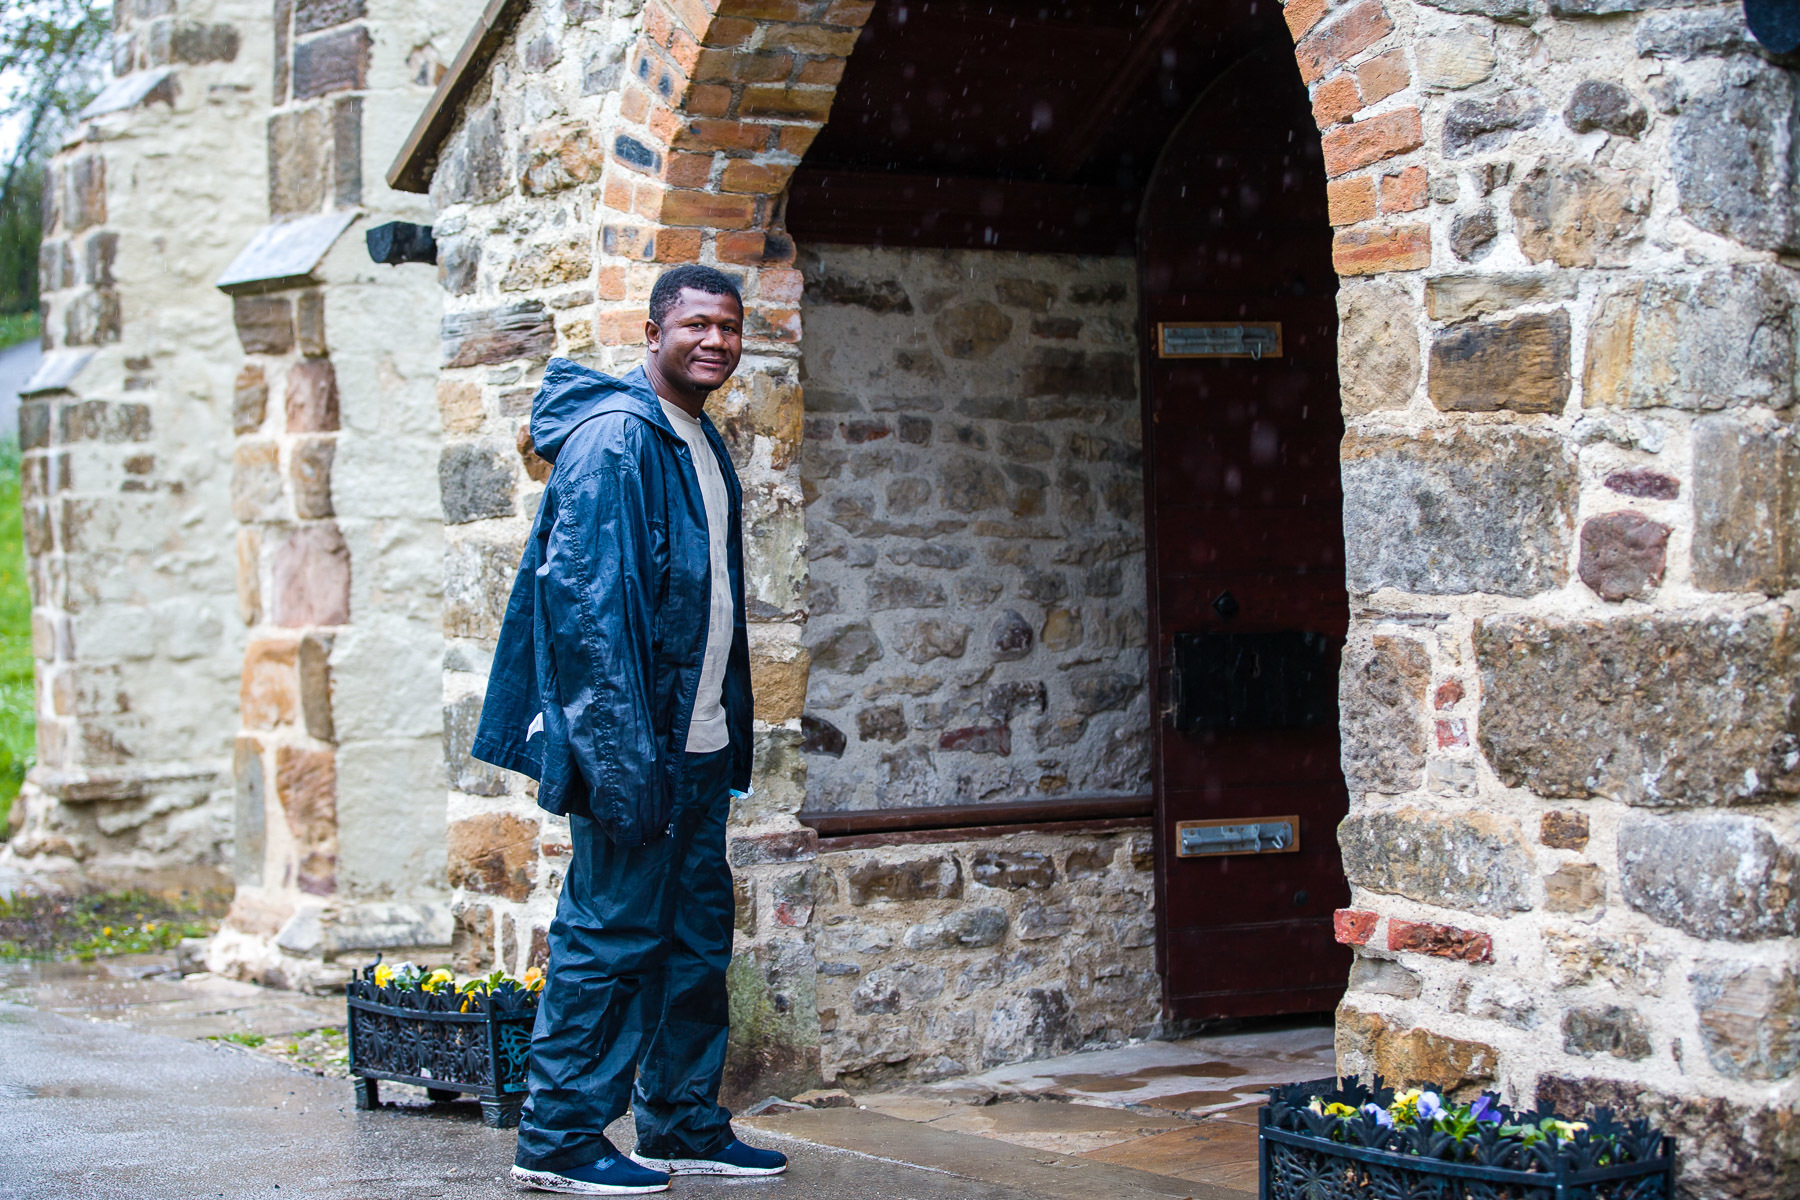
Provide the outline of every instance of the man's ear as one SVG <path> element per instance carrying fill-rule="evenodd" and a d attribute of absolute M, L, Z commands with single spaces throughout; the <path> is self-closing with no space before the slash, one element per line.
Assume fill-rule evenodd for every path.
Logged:
<path fill-rule="evenodd" d="M 660 327 L 655 321 L 647 319 L 645 323 L 645 333 L 647 349 L 651 352 L 658 351 L 660 342 Z"/>

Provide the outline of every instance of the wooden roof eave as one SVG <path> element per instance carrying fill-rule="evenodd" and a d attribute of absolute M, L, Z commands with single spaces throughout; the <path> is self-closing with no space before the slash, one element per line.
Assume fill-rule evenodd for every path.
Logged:
<path fill-rule="evenodd" d="M 480 78 L 519 15 L 531 0 L 490 0 L 408 136 L 386 177 L 389 185 L 397 191 L 427 193 L 441 146 L 454 124 L 462 103 Z"/>

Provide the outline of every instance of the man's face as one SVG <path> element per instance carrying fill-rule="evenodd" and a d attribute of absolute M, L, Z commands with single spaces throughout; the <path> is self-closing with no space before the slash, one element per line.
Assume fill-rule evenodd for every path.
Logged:
<path fill-rule="evenodd" d="M 646 334 L 649 352 L 663 378 L 678 389 L 691 394 L 707 393 L 723 385 L 734 372 L 741 358 L 743 313 L 739 301 L 728 295 L 715 295 L 684 287 L 661 324 L 647 323 Z"/>

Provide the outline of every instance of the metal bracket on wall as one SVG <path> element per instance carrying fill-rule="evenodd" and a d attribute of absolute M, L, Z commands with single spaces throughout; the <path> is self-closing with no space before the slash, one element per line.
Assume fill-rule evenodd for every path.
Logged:
<path fill-rule="evenodd" d="M 1290 853 L 1298 850 L 1298 816 L 1289 815 L 1269 818 L 1181 821 L 1176 824 L 1177 858 L 1246 854 Z"/>

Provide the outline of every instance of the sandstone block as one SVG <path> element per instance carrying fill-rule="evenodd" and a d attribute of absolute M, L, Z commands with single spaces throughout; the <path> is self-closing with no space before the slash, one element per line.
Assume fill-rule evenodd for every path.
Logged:
<path fill-rule="evenodd" d="M 285 390 L 285 416 L 287 431 L 291 433 L 311 433 L 336 431 L 339 427 L 339 397 L 334 368 L 328 359 L 308 359 L 292 365 L 288 372 Z"/>
<path fill-rule="evenodd" d="M 480 694 L 471 694 L 444 705 L 443 713 L 444 752 L 451 790 L 473 795 L 496 796 L 507 794 L 508 786 L 507 774 L 504 770 L 473 759 L 470 752 L 478 727 L 484 699 Z"/>
<path fill-rule="evenodd" d="M 306 107 L 272 115 L 267 125 L 268 184 L 271 215 L 316 214 L 324 204 L 328 172 L 327 152 L 330 144 L 325 130 L 326 112 L 320 107 Z"/>
<path fill-rule="evenodd" d="M 295 847 L 295 883 L 301 891 L 315 895 L 329 895 L 335 890 L 337 849 L 336 773 L 334 752 L 279 745 L 276 750 L 276 791 Z"/>
<path fill-rule="evenodd" d="M 1567 1053 L 1590 1057 L 1603 1053 L 1618 1058 L 1634 1061 L 1649 1057 L 1653 1052 L 1648 1023 L 1637 1011 L 1618 1005 L 1594 1005 L 1572 1008 L 1565 1013 L 1562 1021 L 1563 1049 Z"/>
<path fill-rule="evenodd" d="M 1491 251 L 1499 232 L 1497 216 L 1491 207 L 1484 205 L 1474 211 L 1458 215 L 1453 221 L 1450 229 L 1449 242 L 1453 255 L 1462 262 L 1478 261 Z"/>
<path fill-rule="evenodd" d="M 1553 912 L 1584 912 L 1604 904 L 1606 897 L 1605 871 L 1595 865 L 1583 863 L 1570 863 L 1560 867 L 1544 880 L 1547 910 Z"/>
<path fill-rule="evenodd" d="M 243 352 L 277 355 L 287 353 L 295 345 L 291 302 L 284 296 L 240 296 L 233 297 L 234 323 Z"/>
<path fill-rule="evenodd" d="M 1621 261 L 1622 248 L 1618 244 L 1631 238 L 1649 207 L 1648 187 L 1639 172 L 1592 167 L 1579 162 L 1538 165 L 1515 186 L 1511 201 L 1520 249 L 1532 262 L 1553 261 L 1563 267 L 1614 265 Z"/>
<path fill-rule="evenodd" d="M 1474 643 L 1483 679 L 1480 742 L 1503 783 L 1553 797 L 1601 796 L 1647 807 L 1733 804 L 1800 791 L 1800 750 L 1794 726 L 1800 646 L 1786 616 L 1763 613 L 1729 617 L 1631 617 L 1603 621 L 1551 621 L 1528 617 L 1481 618 L 1474 625 Z"/>
<path fill-rule="evenodd" d="M 959 899 L 963 896 L 962 868 L 953 856 L 940 855 L 891 863 L 872 861 L 852 868 L 845 874 L 849 901 L 854 906 L 863 906 L 874 902 Z"/>
<path fill-rule="evenodd" d="M 1529 909 L 1531 861 L 1521 832 L 1513 821 L 1482 812 L 1459 813 L 1407 807 L 1393 810 L 1365 810 L 1351 813 L 1339 826 L 1338 837 L 1347 877 L 1354 883 L 1374 891 L 1401 895 L 1430 904 L 1495 914 Z"/>
<path fill-rule="evenodd" d="M 293 95 L 297 99 L 305 99 L 341 91 L 360 91 L 367 87 L 367 75 L 372 42 L 368 31 L 361 25 L 301 41 L 294 51 L 292 78 Z"/>
<path fill-rule="evenodd" d="M 1772 65 L 1741 59 L 1722 73 L 1717 84 L 1688 98 L 1674 124 L 1669 151 L 1682 213 L 1697 226 L 1759 250 L 1792 250 L 1800 245 L 1800 178 L 1795 146 L 1796 86 L 1792 73 Z"/>
<path fill-rule="evenodd" d="M 1378 1073 L 1394 1087 L 1431 1087 L 1456 1096 L 1491 1082 L 1498 1066 L 1498 1052 L 1486 1044 L 1443 1036 L 1422 1028 L 1403 1028 L 1378 1014 L 1362 1012 L 1345 1004 L 1338 1009 L 1336 1045 L 1339 1072 L 1347 1075 Z"/>
<path fill-rule="evenodd" d="M 1608 601 L 1646 597 L 1660 585 L 1663 576 L 1670 527 L 1627 510 L 1602 515 L 1585 522 L 1581 530 L 1578 574 L 1584 584 Z"/>
<path fill-rule="evenodd" d="M 539 824 L 536 819 L 522 818 L 510 813 L 487 813 L 451 822 L 447 836 L 448 879 L 452 887 L 521 902 L 529 897 L 537 873 Z"/>
<path fill-rule="evenodd" d="M 1012 747 L 1011 729 L 1004 726 L 971 726 L 943 731 L 939 738 L 938 747 L 944 750 L 980 754 L 994 754 L 1009 757 Z"/>
<path fill-rule="evenodd" d="M 1409 402 L 1420 375 L 1419 337 L 1411 315 L 1411 302 L 1402 289 L 1389 281 L 1347 280 L 1341 284 L 1336 298 L 1339 312 L 1339 373 L 1345 416 L 1358 416 L 1382 409 L 1403 407 Z"/>
<path fill-rule="evenodd" d="M 1047 855 L 1029 851 L 1000 851 L 984 853 L 975 860 L 972 869 L 975 880 L 984 886 L 1014 890 L 1022 889 L 1043 890 L 1055 883 L 1057 877 L 1054 863 Z"/>
<path fill-rule="evenodd" d="M 1762 821 L 1735 814 L 1697 814 L 1661 817 L 1634 814 L 1621 824 L 1617 836 L 1621 891 L 1627 904 L 1657 921 L 1705 939 L 1745 941 L 1800 935 L 1800 891 L 1795 850 L 1777 841 Z"/>
<path fill-rule="evenodd" d="M 1648 114 L 1626 89 L 1618 84 L 1606 80 L 1588 79 L 1577 84 L 1563 113 L 1565 123 L 1575 132 L 1584 133 L 1599 129 L 1618 136 L 1635 139 L 1648 125 Z"/>
<path fill-rule="evenodd" d="M 1395 961 L 1358 955 L 1353 962 L 1349 982 L 1349 990 L 1408 999 L 1417 997 L 1423 988 L 1420 975 Z"/>
<path fill-rule="evenodd" d="M 828 635 L 824 641 L 811 648 L 811 660 L 814 666 L 822 671 L 852 675 L 864 672 L 870 664 L 881 659 L 884 653 L 881 643 L 867 623 L 852 623 L 840 627 Z"/>
<path fill-rule="evenodd" d="M 1440 91 L 1457 90 L 1473 86 L 1489 78 L 1494 72 L 1496 61 L 1491 32 L 1478 27 L 1465 25 L 1418 39 L 1415 46 L 1419 82 L 1427 88 Z"/>
<path fill-rule="evenodd" d="M 339 625 L 349 623 L 350 577 L 351 564 L 348 548 L 336 525 L 310 525 L 293 532 L 275 552 L 272 568 L 273 595 L 272 615 L 276 624 L 290 628 L 314 625 Z"/>
<path fill-rule="evenodd" d="M 1420 642 L 1380 634 L 1367 644 L 1353 643 L 1345 648 L 1339 689 L 1341 763 L 1350 791 L 1394 794 L 1419 787 L 1426 746 L 1422 709 L 1431 671 L 1430 657 Z"/>
<path fill-rule="evenodd" d="M 734 914 L 733 928 L 738 932 L 754 938 L 757 931 L 757 909 L 755 888 L 752 880 L 746 876 L 736 876 L 733 880 Z"/>
<path fill-rule="evenodd" d="M 1589 331 L 1584 407 L 1671 408 L 1704 411 L 1755 404 L 1784 409 L 1793 399 L 1800 322 L 1795 319 L 1797 288 L 1783 269 L 1761 264 L 1736 266 L 1693 275 L 1637 280 L 1613 290 L 1601 300 Z"/>
<path fill-rule="evenodd" d="M 728 851 L 729 862 L 735 867 L 757 866 L 810 860 L 817 857 L 817 832 L 809 828 L 794 829 L 747 836 L 741 835 L 730 837 Z"/>
<path fill-rule="evenodd" d="M 555 334 L 553 318 L 540 301 L 518 302 L 493 309 L 451 312 L 442 317 L 440 336 L 442 365 L 447 368 L 465 367 L 524 358 L 546 358 L 555 348 Z"/>
<path fill-rule="evenodd" d="M 810 661 L 804 645 L 799 640 L 799 626 L 784 624 L 752 624 L 749 629 L 749 651 L 756 720 L 777 723 L 798 718 L 804 706 Z"/>
<path fill-rule="evenodd" d="M 884 967 L 870 973 L 853 992 L 851 1002 L 852 1011 L 860 1015 L 897 1013 L 906 1008 L 935 998 L 943 992 L 945 982 L 944 971 L 938 967 L 907 962 Z"/>
<path fill-rule="evenodd" d="M 255 364 L 246 364 L 239 372 L 234 383 L 232 418 L 233 432 L 239 435 L 253 433 L 259 430 L 265 418 L 269 389 L 263 367 Z"/>
<path fill-rule="evenodd" d="M 232 512 L 237 521 L 245 523 L 280 519 L 285 513 L 283 486 L 278 459 L 278 448 L 274 442 L 257 441 L 242 443 L 234 448 L 231 487 Z"/>
<path fill-rule="evenodd" d="M 335 438 L 297 438 L 290 451 L 290 475 L 295 515 L 303 520 L 334 516 L 332 496 L 332 467 L 336 444 Z"/>
<path fill-rule="evenodd" d="M 1708 1061 L 1726 1078 L 1767 1082 L 1786 1079 L 1800 1069 L 1800 976 L 1791 962 L 1774 966 L 1719 960 L 1704 963 L 1692 978 L 1695 1004 Z"/>
<path fill-rule="evenodd" d="M 968 626 L 952 621 L 925 619 L 905 623 L 895 630 L 894 643 L 902 655 L 915 664 L 922 665 L 937 658 L 961 658 L 965 652 L 971 630 Z"/>
<path fill-rule="evenodd" d="M 907 608 L 930 608 L 943 607 L 947 601 L 943 585 L 933 580 L 909 574 L 894 574 L 875 572 L 868 577 L 868 609 L 878 611 Z"/>
<path fill-rule="evenodd" d="M 1551 848 L 1578 850 L 1585 848 L 1589 838 L 1589 819 L 1584 813 L 1564 811 L 1552 811 L 1544 814 L 1540 821 L 1540 843 Z"/>
<path fill-rule="evenodd" d="M 310 737 L 327 742 L 335 740 L 335 727 L 332 706 L 332 686 L 329 661 L 332 645 L 332 638 L 309 632 L 299 642 L 296 667 L 301 718 L 304 729 Z"/>
<path fill-rule="evenodd" d="M 989 654 L 996 661 L 1015 661 L 1029 656 L 1034 645 L 1035 635 L 1030 624 L 1015 610 L 1005 609 L 994 622 L 989 631 Z"/>
<path fill-rule="evenodd" d="M 585 281 L 593 270 L 589 238 L 582 236 L 554 242 L 527 244 L 518 248 L 499 284 L 501 291 L 530 290 L 561 286 Z"/>
<path fill-rule="evenodd" d="M 1672 500 L 1678 497 L 1680 490 L 1680 481 L 1673 477 L 1645 468 L 1611 472 L 1603 481 L 1605 487 L 1620 494 L 1634 497 L 1661 500 Z"/>
<path fill-rule="evenodd" d="M 1443 411 L 1482 412 L 1505 410 L 1527 413 L 1561 413 L 1566 403 L 1570 385 L 1570 323 L 1567 311 L 1559 309 L 1547 314 L 1528 314 L 1508 320 L 1459 326 L 1438 335 L 1432 342 L 1428 392 L 1435 406 Z"/>
<path fill-rule="evenodd" d="M 444 571 L 445 585 L 443 621 L 446 636 L 490 640 L 496 637 L 521 558 L 521 547 L 509 539 L 459 538 L 446 542 Z"/>
<path fill-rule="evenodd" d="M 299 708 L 298 681 L 296 667 L 297 644 L 292 640 L 255 639 L 247 646 L 240 680 L 240 710 L 245 728 L 253 730 L 270 730 L 295 723 Z"/>
<path fill-rule="evenodd" d="M 903 945 L 909 950 L 953 949 L 959 947 L 979 948 L 1000 944 L 1011 924 L 1005 909 L 992 906 L 959 909 L 947 917 L 910 926 L 902 937 Z"/>
<path fill-rule="evenodd" d="M 1544 110 L 1536 94 L 1528 89 L 1503 92 L 1494 102 L 1462 100 L 1451 106 L 1443 125 L 1443 142 L 1447 156 L 1454 157 L 1497 149 L 1522 130 L 1534 127 L 1543 120 Z"/>
<path fill-rule="evenodd" d="M 1064 988 L 1056 986 L 1027 988 L 1016 997 L 1004 1001 L 991 1010 L 982 1040 L 982 1062 L 992 1065 L 1067 1052 L 1079 1046 L 1082 1036 L 1075 1012 Z"/>
<path fill-rule="evenodd" d="M 1123 710 L 1143 691 L 1144 683 L 1138 678 L 1120 671 L 1096 671 L 1070 677 L 1069 686 L 1075 712 L 1085 716 L 1090 716 L 1102 712 Z"/>
<path fill-rule="evenodd" d="M 1660 995 L 1673 955 L 1658 948 L 1655 939 L 1634 933 L 1615 937 L 1596 936 L 1581 930 L 1550 928 L 1544 934 L 1545 960 L 1551 971 L 1551 981 L 1558 989 L 1599 985 L 1617 992 L 1633 992 L 1648 996 Z"/>
<path fill-rule="evenodd" d="M 903 741 L 909 731 L 903 710 L 898 704 L 864 709 L 857 714 L 857 723 L 859 738 L 864 741 L 881 741 L 896 743 Z"/>
<path fill-rule="evenodd" d="M 1351 592 L 1364 595 L 1386 586 L 1429 595 L 1486 592 L 1525 597 L 1564 583 L 1577 480 L 1575 464 L 1558 436 L 1498 427 L 1428 432 L 1417 437 L 1350 433 L 1342 446 L 1348 581 Z"/>
<path fill-rule="evenodd" d="M 803 753 L 824 755 L 840 759 L 848 743 L 844 732 L 828 721 L 812 715 L 802 715 L 801 722 L 803 736 L 799 747 Z"/>
<path fill-rule="evenodd" d="M 1695 586 L 1707 591 L 1756 591 L 1773 596 L 1790 588 L 1800 567 L 1800 525 L 1795 506 L 1800 500 L 1800 453 L 1788 428 L 1767 428 L 1724 415 L 1704 417 L 1693 426 L 1694 495 L 1693 574 Z"/>
<path fill-rule="evenodd" d="M 264 874 L 267 830 L 266 784 L 261 745 L 256 738 L 239 736 L 234 739 L 233 874 L 234 881 L 241 887 L 261 885 Z"/>
<path fill-rule="evenodd" d="M 514 515 L 517 472 L 513 464 L 514 456 L 499 448 L 478 442 L 450 443 L 441 450 L 438 475 L 445 522 L 453 525 L 479 520 Z"/>

